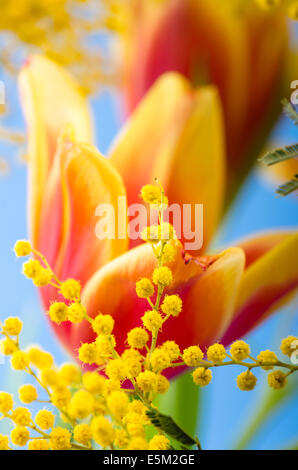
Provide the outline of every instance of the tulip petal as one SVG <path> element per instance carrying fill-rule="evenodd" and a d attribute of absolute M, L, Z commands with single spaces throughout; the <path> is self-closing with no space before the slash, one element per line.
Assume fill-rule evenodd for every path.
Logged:
<path fill-rule="evenodd" d="M 26 120 L 28 129 L 29 181 L 28 185 L 29 193 L 30 229 L 34 245 L 37 243 L 37 236 L 43 197 L 44 189 L 57 147 L 57 138 L 64 130 L 66 125 L 71 125 L 76 136 L 76 140 L 80 142 L 91 142 L 91 123 L 87 105 L 76 83 L 69 74 L 53 62 L 41 56 L 34 56 L 27 61 L 19 76 L 19 86 L 22 105 Z"/>
<path fill-rule="evenodd" d="M 127 250 L 127 238 L 120 239 L 116 236 L 112 238 L 97 239 L 96 226 L 99 220 L 95 210 L 99 204 L 108 204 L 113 213 L 108 212 L 104 217 L 107 224 L 112 223 L 111 227 L 118 227 L 119 218 L 124 216 L 118 209 L 118 197 L 125 198 L 125 189 L 120 176 L 107 159 L 100 155 L 98 151 L 90 145 L 84 144 L 76 144 L 70 141 L 63 143 L 54 160 L 45 193 L 39 237 L 39 249 L 46 257 L 58 277 L 62 280 L 72 277 L 80 281 L 82 285 L 104 264 Z M 59 294 L 57 289 L 51 286 L 47 286 L 40 289 L 42 299 L 46 310 L 52 301 L 64 301 Z M 52 323 L 52 327 L 64 345 L 69 349 L 69 337 L 73 325 L 68 322 L 59 325 Z M 126 218 L 122 223 L 126 226 Z"/>
<path fill-rule="evenodd" d="M 262 233 L 256 236 L 247 238 L 234 244 L 240 247 L 244 250 L 246 258 L 246 263 L 245 267 L 246 269 L 253 263 L 263 256 L 270 250 L 283 241 L 292 233 L 288 231 L 280 230 L 281 231 Z"/>
<path fill-rule="evenodd" d="M 170 203 L 179 204 L 181 209 L 183 204 L 191 204 L 192 210 L 191 229 L 197 232 L 203 227 L 195 227 L 194 204 L 203 204 L 204 214 L 204 223 L 203 242 L 206 247 L 218 222 L 224 191 L 224 146 L 222 118 L 220 101 L 216 89 L 208 86 L 194 91 L 187 81 L 178 74 L 168 72 L 158 80 L 138 107 L 126 125 L 120 138 L 111 152 L 111 159 L 123 177 L 127 190 L 129 204 L 138 202 L 137 197 L 143 185 L 158 178 L 164 187 Z M 182 235 L 180 239 L 185 240 L 179 221 L 176 229 Z M 193 249 L 193 254 L 198 254 L 201 247 Z"/>
<path fill-rule="evenodd" d="M 280 101 L 285 92 L 282 91 L 282 83 L 285 79 L 285 68 L 289 45 L 286 17 L 278 7 L 269 11 L 263 11 L 253 2 L 242 2 L 241 7 L 234 2 L 211 0 L 175 0 L 158 3 L 157 7 L 145 8 L 141 5 L 131 11 L 130 27 L 124 36 L 124 85 L 128 111 L 132 110 L 159 76 L 169 71 L 179 72 L 196 84 L 214 83 L 218 88 L 224 109 L 227 150 L 227 200 L 229 203 L 262 149 L 266 138 L 280 112 Z M 286 80 L 287 85 L 296 77 Z"/>
<path fill-rule="evenodd" d="M 249 264 L 242 278 L 237 296 L 234 320 L 222 339 L 226 345 L 247 333 L 261 322 L 285 300 L 287 299 L 289 294 L 293 293 L 298 288 L 298 267 L 297 262 L 298 240 L 298 233 L 285 235 L 273 234 L 271 237 L 272 248 L 265 250 L 263 256 L 259 256 Z M 255 243 L 260 242 L 264 246 L 270 247 L 270 236 L 257 239 Z"/>
<path fill-rule="evenodd" d="M 177 293 L 181 296 L 183 303 L 183 309 L 179 317 L 169 319 L 159 337 L 159 342 L 169 339 L 174 340 L 183 348 L 192 344 L 199 344 L 203 347 L 218 338 L 229 322 L 233 312 L 235 294 L 244 268 L 244 255 L 242 250 L 238 248 L 232 248 L 214 257 L 209 258 L 199 258 L 185 259 L 179 242 L 175 241 L 176 254 L 175 259 L 170 265 L 173 272 L 174 283 L 166 293 Z M 141 325 L 141 318 L 145 311 L 150 308 L 146 300 L 138 298 L 135 291 L 135 282 L 144 276 L 151 277 L 156 261 L 150 246 L 142 245 L 130 251 L 106 265 L 95 274 L 86 285 L 82 294 L 82 302 L 86 307 L 89 315 L 94 317 L 99 311 L 113 316 L 115 320 L 115 334 L 119 353 L 123 350 L 125 344 L 127 332 L 132 328 Z M 95 338 L 89 324 L 86 322 L 81 325 L 72 327 L 70 343 L 73 350 L 79 347 L 81 342 L 90 342 Z"/>
<path fill-rule="evenodd" d="M 40 250 L 47 255 L 53 266 L 57 275 L 63 279 L 67 277 L 74 277 L 84 284 L 97 269 L 107 262 L 125 252 L 127 248 L 127 237 L 119 238 L 117 231 L 121 216 L 126 229 L 126 206 L 123 213 L 118 209 L 118 198 L 122 197 L 126 203 L 125 190 L 121 177 L 108 160 L 101 155 L 93 146 L 86 144 L 77 144 L 65 141 L 55 158 L 48 186 L 45 192 L 45 197 L 39 241 Z M 111 228 L 110 234 L 103 233 L 101 239 L 96 231 L 97 223 L 101 220 L 99 216 L 104 218 L 107 230 Z M 97 214 L 96 210 L 99 205 L 107 205 L 107 212 Z M 50 246 L 54 246 L 52 252 L 48 252 Z"/>
<path fill-rule="evenodd" d="M 242 148 L 248 165 L 254 164 L 256 152 L 261 152 L 268 134 L 281 111 L 280 106 L 280 101 L 284 93 L 282 88 L 285 77 L 285 69 L 288 45 L 288 31 L 286 17 L 277 10 L 270 13 L 261 11 L 251 6 L 248 12 L 243 19 L 243 27 L 245 34 L 249 40 L 249 47 L 247 61 L 248 96 L 253 96 L 253 99 L 249 99 L 246 114 L 246 118 L 239 136 L 238 146 L 234 147 L 232 154 L 233 164 L 236 169 L 239 164 L 239 148 Z"/>

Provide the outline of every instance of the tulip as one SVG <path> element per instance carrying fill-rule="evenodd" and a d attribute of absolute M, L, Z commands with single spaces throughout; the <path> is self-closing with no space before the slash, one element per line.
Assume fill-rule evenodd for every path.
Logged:
<path fill-rule="evenodd" d="M 150 1 L 133 3 L 134 7 L 130 9 L 130 26 L 123 38 L 124 49 L 123 82 L 127 111 L 132 111 L 158 77 L 167 71 L 177 71 L 190 79 L 193 84 L 210 83 L 217 86 L 223 105 L 227 146 L 227 200 L 231 199 L 243 178 L 254 163 L 276 118 L 281 109 L 280 100 L 289 93 L 289 83 L 286 84 L 287 90 L 283 92 L 282 85 L 286 75 L 286 64 L 288 56 L 288 39 L 285 15 L 278 9 L 264 12 L 252 2 L 243 2 L 240 10 L 233 9 L 231 1 L 203 0 L 166 0 L 157 4 Z"/>
<path fill-rule="evenodd" d="M 82 283 L 82 301 L 91 317 L 95 317 L 99 312 L 112 315 L 115 320 L 115 335 L 119 354 L 123 351 L 127 333 L 131 328 L 140 325 L 140 319 L 146 309 L 146 302 L 136 296 L 135 284 L 141 277 L 151 277 L 156 262 L 150 245 L 145 243 L 129 250 L 128 239 L 97 239 L 95 235 L 96 218 L 95 211 L 98 204 L 107 202 L 115 206 L 116 220 L 121 216 L 117 208 L 117 198 L 127 193 L 129 202 L 134 201 L 144 182 L 149 182 L 153 175 L 159 178 L 171 200 L 180 203 L 205 200 L 206 206 L 206 236 L 209 240 L 214 230 L 223 192 L 224 174 L 220 104 L 215 90 L 211 87 L 193 90 L 184 78 L 177 74 L 166 75 L 155 84 L 124 128 L 110 152 L 110 160 L 103 157 L 88 141 L 91 135 L 88 111 L 76 84 L 67 73 L 48 60 L 41 57 L 32 57 L 20 74 L 20 91 L 28 129 L 29 149 L 29 204 L 31 237 L 35 247 L 45 255 L 59 279 L 76 278 Z M 179 318 L 170 318 L 158 341 L 174 340 L 183 348 L 192 344 L 200 344 L 203 348 L 220 339 L 226 344 L 245 334 L 262 321 L 292 293 L 298 284 L 298 270 L 296 261 L 298 234 L 285 231 L 258 236 L 211 256 L 206 255 L 203 247 L 200 253 L 185 253 L 181 242 L 174 239 L 175 256 L 170 264 L 174 277 L 174 283 L 166 292 L 180 294 L 184 307 Z M 57 336 L 75 358 L 80 344 L 94 340 L 94 333 L 86 321 L 78 325 L 65 322 L 60 325 L 52 324 Z M 60 298 L 53 287 L 43 287 L 39 289 L 46 310 L 51 302 Z"/>

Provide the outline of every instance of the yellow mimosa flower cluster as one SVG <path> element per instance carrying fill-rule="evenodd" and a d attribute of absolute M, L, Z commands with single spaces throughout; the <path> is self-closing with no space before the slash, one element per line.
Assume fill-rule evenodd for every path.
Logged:
<path fill-rule="evenodd" d="M 116 338 L 113 334 L 115 322 L 111 316 L 100 313 L 92 319 L 81 303 L 81 284 L 73 279 L 61 281 L 52 270 L 45 258 L 26 241 L 18 241 L 15 246 L 16 256 L 27 256 L 31 254 L 35 257 L 24 263 L 22 272 L 37 285 L 50 285 L 56 288 L 62 299 L 49 307 L 48 313 L 52 321 L 59 324 L 65 321 L 75 322 L 88 321 L 96 336 L 92 343 L 82 343 L 77 352 L 78 358 L 84 364 L 91 366 L 93 370 L 85 371 L 75 364 L 68 363 L 57 366 L 51 354 L 36 346 L 31 346 L 25 350 L 21 348 L 19 338 L 24 323 L 17 317 L 7 317 L 0 326 L 2 353 L 10 357 L 12 369 L 24 371 L 36 381 L 37 388 L 31 384 L 23 384 L 19 390 L 19 401 L 28 406 L 18 406 L 10 393 L 0 391 L 0 412 L 3 418 L 9 419 L 16 425 L 9 436 L 0 435 L 0 450 L 9 450 L 13 445 L 19 447 L 27 446 L 29 450 L 107 449 L 148 450 L 165 450 L 170 448 L 172 435 L 159 426 L 155 428 L 155 435 L 148 440 L 146 432 L 148 426 L 156 425 L 150 418 L 150 413 L 157 412 L 154 401 L 158 395 L 166 393 L 170 386 L 166 371 L 175 367 L 190 367 L 194 384 L 204 388 L 212 379 L 212 368 L 229 365 L 237 365 L 246 368 L 237 378 L 237 386 L 244 391 L 254 390 L 257 380 L 251 369 L 273 370 L 268 375 L 268 383 L 271 388 L 278 389 L 285 386 L 289 375 L 298 370 L 298 365 L 281 362 L 273 351 L 267 350 L 261 351 L 255 360 L 251 355 L 250 346 L 242 340 L 235 341 L 227 351 L 222 344 L 216 343 L 204 351 L 197 345 L 191 345 L 182 351 L 175 341 L 160 342 L 160 333 L 169 318 L 176 319 L 183 309 L 182 299 L 176 294 L 167 295 L 165 289 L 174 282 L 174 274 L 165 261 L 165 254 L 174 241 L 174 230 L 167 230 L 171 237 L 165 238 L 160 227 L 164 227 L 164 211 L 167 204 L 162 188 L 159 183 L 155 186 L 147 185 L 141 193 L 144 201 L 156 207 L 159 222 L 156 240 L 148 239 L 156 258 L 156 264 L 151 277 L 141 279 L 136 282 L 136 295 L 149 303 L 139 324 L 127 333 L 126 349 L 120 354 L 117 350 Z M 291 357 L 298 342 L 296 337 L 290 336 L 282 340 L 281 349 L 283 354 Z M 32 402 L 47 403 L 48 408 L 41 408 L 33 418 L 29 406 Z M 68 427 L 54 425 L 57 413 Z"/>
<path fill-rule="evenodd" d="M 106 7 L 106 2 L 98 2 L 94 0 L 37 0 L 12 0 L 1 4 L 0 33 L 6 42 L 0 60 L 9 71 L 15 71 L 15 65 L 14 54 L 16 49 L 23 50 L 28 54 L 38 50 L 62 65 L 70 68 L 77 76 L 84 90 L 89 92 L 98 87 L 99 83 L 103 81 L 103 67 L 101 67 L 102 58 L 100 52 L 86 43 L 90 35 L 95 32 L 104 30 L 106 26 L 108 13 Z"/>

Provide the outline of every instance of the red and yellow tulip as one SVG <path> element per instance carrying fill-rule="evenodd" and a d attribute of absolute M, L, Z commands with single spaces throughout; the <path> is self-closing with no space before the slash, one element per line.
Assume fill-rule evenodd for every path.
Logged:
<path fill-rule="evenodd" d="M 227 147 L 227 197 L 230 198 L 249 169 L 255 162 L 271 127 L 281 109 L 280 100 L 290 92 L 290 76 L 286 84 L 287 67 L 289 48 L 286 16 L 279 7 L 267 12 L 260 9 L 255 2 L 206 0 L 165 0 L 161 2 L 135 0 L 128 3 L 130 7 L 126 10 L 128 25 L 122 36 L 124 48 L 123 60 L 124 90 L 128 110 L 132 111 L 158 77 L 169 71 L 176 71 L 184 75 L 196 86 L 203 83 L 210 83 L 217 86 L 223 106 Z M 286 85 L 286 91 L 282 91 L 282 84 Z"/>
<path fill-rule="evenodd" d="M 77 278 L 82 284 L 82 300 L 90 316 L 94 317 L 101 311 L 114 317 L 116 321 L 115 335 L 119 352 L 123 350 L 127 332 L 139 324 L 146 305 L 135 293 L 135 284 L 141 277 L 150 277 L 155 266 L 155 258 L 148 243 L 129 249 L 128 239 L 98 240 L 95 235 L 96 218 L 95 209 L 101 203 L 111 203 L 117 210 L 117 197 L 127 194 L 129 205 L 136 200 L 142 186 L 156 176 L 162 183 L 171 201 L 178 204 L 204 202 L 204 246 L 200 253 L 184 253 L 181 241 L 173 241 L 176 255 L 170 265 L 174 275 L 174 283 L 170 290 L 180 295 L 183 301 L 183 311 L 178 319 L 170 319 L 167 327 L 160 336 L 160 340 L 173 339 L 182 347 L 198 343 L 203 347 L 221 339 L 226 343 L 245 334 L 270 314 L 298 286 L 298 270 L 296 261 L 298 234 L 286 232 L 274 233 L 256 237 L 212 256 L 205 255 L 205 249 L 215 230 L 224 193 L 224 167 L 223 130 L 220 102 L 214 87 L 192 89 L 187 80 L 178 74 L 167 74 L 157 81 L 126 124 L 110 152 L 110 159 L 106 159 L 89 143 L 91 139 L 90 120 L 87 107 L 76 84 L 67 73 L 50 61 L 41 57 L 33 57 L 24 67 L 20 75 L 20 91 L 28 129 L 29 149 L 29 205 L 31 237 L 35 248 L 43 253 L 60 279 Z M 94 334 L 87 322 L 79 325 L 64 322 L 60 326 L 53 324 L 56 333 L 69 351 L 76 357 L 81 342 L 92 341 Z M 45 308 L 57 297 L 57 290 L 44 286 L 40 290 Z"/>

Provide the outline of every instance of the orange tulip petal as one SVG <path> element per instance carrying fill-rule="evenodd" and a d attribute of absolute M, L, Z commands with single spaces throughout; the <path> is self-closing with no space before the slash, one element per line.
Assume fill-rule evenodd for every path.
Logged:
<path fill-rule="evenodd" d="M 242 336 L 260 323 L 286 299 L 288 295 L 294 292 L 298 286 L 298 267 L 297 263 L 298 241 L 298 233 L 286 235 L 262 256 L 259 257 L 247 267 L 241 281 L 237 296 L 234 320 L 224 336 L 223 341 L 226 344 Z M 280 234 L 272 235 L 271 241 L 277 241 Z M 264 246 L 265 239 L 261 237 L 261 243 Z M 267 238 L 267 246 L 269 246 L 269 238 Z"/>
<path fill-rule="evenodd" d="M 39 244 L 40 250 L 46 253 L 56 235 L 55 251 L 52 262 L 56 273 L 62 278 L 73 277 L 85 283 L 91 275 L 105 263 L 126 251 L 127 247 L 127 237 L 119 240 L 117 232 L 109 238 L 99 239 L 96 233 L 97 223 L 101 220 L 96 213 L 96 208 L 101 204 L 108 204 L 111 211 L 101 215 L 112 229 L 117 228 L 120 215 L 118 209 L 118 198 L 123 197 L 125 202 L 125 190 L 121 177 L 106 158 L 100 155 L 92 145 L 64 142 L 53 166 L 45 196 Z"/>
<path fill-rule="evenodd" d="M 100 204 L 109 204 L 114 210 L 115 218 L 111 215 L 104 215 L 106 221 L 118 226 L 118 197 L 125 197 L 125 189 L 120 176 L 107 159 L 101 156 L 97 150 L 90 145 L 64 142 L 55 157 L 45 194 L 39 237 L 39 250 L 45 254 L 55 272 L 61 280 L 72 277 L 80 281 L 83 285 L 102 265 L 123 253 L 127 250 L 127 238 L 121 239 L 98 239 L 95 232 L 97 223 L 100 219 L 96 215 L 96 207 Z M 62 300 L 57 289 L 51 286 L 47 286 L 40 289 L 45 309 L 49 307 L 50 301 Z M 69 348 L 69 336 L 73 325 L 66 322 L 60 325 L 52 324 L 57 335 L 65 346 Z"/>
<path fill-rule="evenodd" d="M 180 294 L 183 301 L 183 310 L 178 318 L 169 319 L 159 337 L 159 342 L 169 339 L 174 340 L 183 348 L 192 344 L 200 343 L 203 347 L 219 337 L 229 322 L 233 311 L 235 295 L 244 268 L 244 255 L 242 250 L 238 248 L 232 248 L 212 258 L 199 258 L 185 259 L 180 243 L 175 241 L 176 257 L 170 266 L 173 271 L 174 282 L 167 294 L 176 293 Z M 135 282 L 144 276 L 151 277 L 156 261 L 150 246 L 143 245 L 130 251 L 106 265 L 95 274 L 86 285 L 82 294 L 82 302 L 86 307 L 89 315 L 94 316 L 100 311 L 113 316 L 115 320 L 115 327 L 114 331 L 119 352 L 124 349 L 127 332 L 132 328 L 141 325 L 141 318 L 145 311 L 150 308 L 146 300 L 138 298 L 135 291 Z M 81 342 L 91 342 L 94 338 L 94 334 L 86 321 L 85 324 L 72 327 L 70 342 L 72 349 L 78 348 Z"/>
<path fill-rule="evenodd" d="M 224 143 L 222 118 L 220 100 L 214 87 L 206 87 L 194 91 L 186 80 L 178 74 L 168 73 L 161 77 L 152 88 L 129 120 L 118 142 L 111 152 L 111 159 L 122 175 L 127 189 L 129 203 L 135 203 L 142 186 L 158 177 L 164 187 L 170 203 L 179 204 L 181 209 L 183 204 L 192 204 L 192 219 L 191 230 L 195 228 L 194 204 L 203 204 L 204 216 L 204 227 L 203 240 L 205 248 L 217 224 L 224 193 Z M 201 246 L 193 250 L 193 254 L 199 254 Z M 179 222 L 175 228 L 181 233 Z"/>
<path fill-rule="evenodd" d="M 253 263 L 266 254 L 266 252 L 274 248 L 278 244 L 287 238 L 291 232 L 282 230 L 278 231 L 265 233 L 260 234 L 256 236 L 245 239 L 235 244 L 243 249 L 245 253 L 246 259 L 246 269 Z"/>
<path fill-rule="evenodd" d="M 68 73 L 53 62 L 41 56 L 34 56 L 27 61 L 19 76 L 19 86 L 22 105 L 28 127 L 29 192 L 30 228 L 33 241 L 36 245 L 44 189 L 57 147 L 57 138 L 67 124 L 71 125 L 76 136 L 76 140 L 80 142 L 91 142 L 91 123 L 87 105 L 76 83 Z"/>

